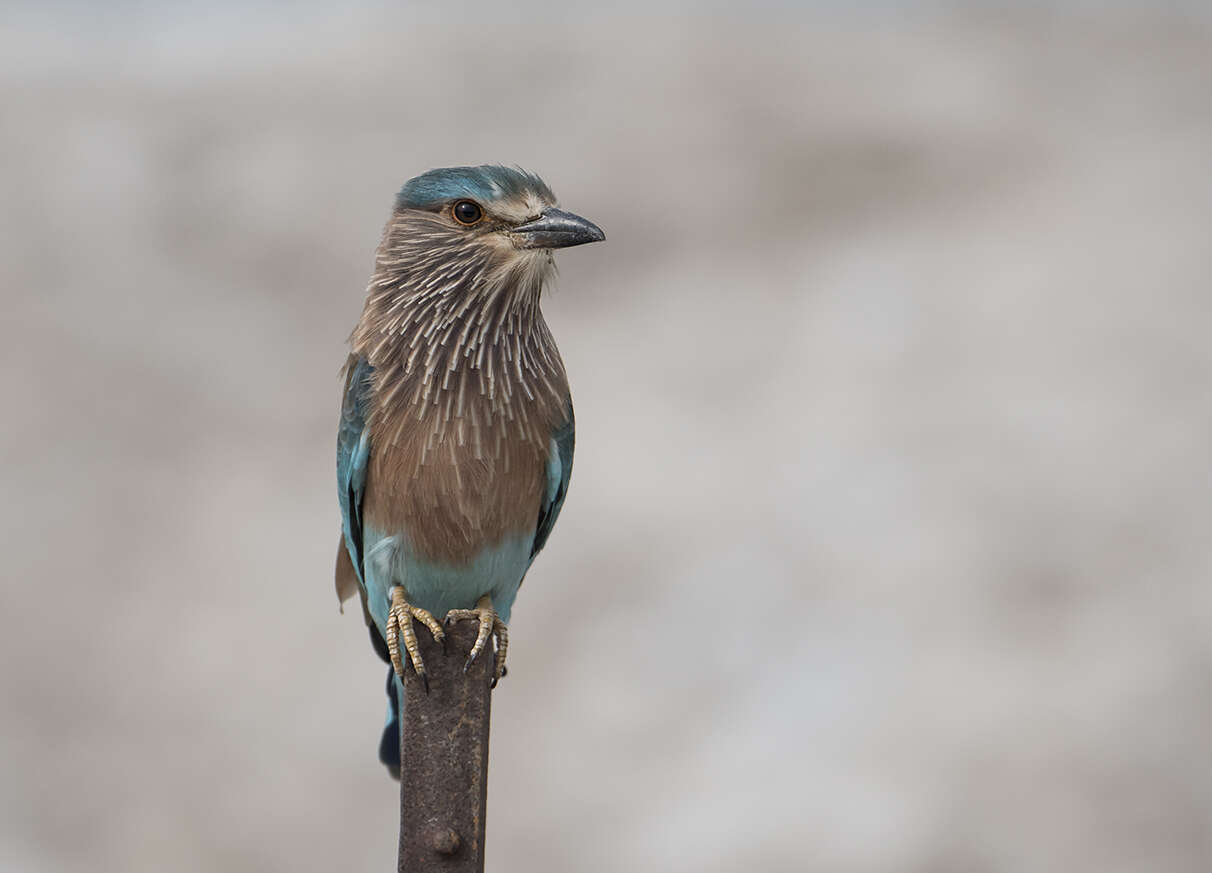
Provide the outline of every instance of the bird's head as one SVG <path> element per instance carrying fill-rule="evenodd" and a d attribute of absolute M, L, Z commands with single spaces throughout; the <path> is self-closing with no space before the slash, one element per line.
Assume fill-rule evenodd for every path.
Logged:
<path fill-rule="evenodd" d="M 494 165 L 433 169 L 408 181 L 399 192 L 380 252 L 380 272 L 393 273 L 415 289 L 420 282 L 432 289 L 440 285 L 452 290 L 505 282 L 539 290 L 553 266 L 552 250 L 603 240 L 605 236 L 600 228 L 586 219 L 558 208 L 552 191 L 538 176 L 518 169 Z"/>

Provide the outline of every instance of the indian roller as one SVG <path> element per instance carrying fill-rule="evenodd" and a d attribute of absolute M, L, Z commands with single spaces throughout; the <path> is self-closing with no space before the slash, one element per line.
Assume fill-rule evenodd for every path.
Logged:
<path fill-rule="evenodd" d="M 380 758 L 398 778 L 400 681 L 409 663 L 428 690 L 428 679 L 416 637 L 418 622 L 444 645 L 446 636 L 437 618 L 478 621 L 478 636 L 466 663 L 471 665 L 494 634 L 497 643 L 493 685 L 505 674 L 509 618 L 520 584 L 552 531 L 569 487 L 574 445 L 574 416 L 564 364 L 539 306 L 543 288 L 554 272 L 553 250 L 603 240 L 604 232 L 590 221 L 560 209 L 550 188 L 536 175 L 502 165 L 434 169 L 408 181 L 399 192 L 378 248 L 362 314 L 351 336 L 337 446 L 337 477 L 342 526 L 335 577 L 341 603 L 358 593 L 373 645 L 388 666 L 388 716 L 379 751 Z"/>

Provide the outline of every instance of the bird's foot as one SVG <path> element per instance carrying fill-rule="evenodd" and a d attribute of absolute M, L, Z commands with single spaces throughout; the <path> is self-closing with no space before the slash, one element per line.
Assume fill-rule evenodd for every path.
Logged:
<path fill-rule="evenodd" d="M 493 607 L 490 595 L 485 595 L 479 599 L 475 608 L 451 610 L 446 616 L 445 623 L 450 625 L 457 621 L 470 619 L 478 621 L 479 627 L 477 639 L 464 666 L 465 673 L 483 650 L 491 633 L 496 635 L 496 657 L 493 671 L 492 688 L 506 673 L 505 660 L 508 647 L 508 629 Z"/>
<path fill-rule="evenodd" d="M 401 586 L 394 586 L 391 593 L 391 602 L 386 624 L 386 642 L 395 673 L 403 680 L 405 668 L 401 650 L 401 642 L 427 694 L 429 689 L 428 679 L 413 626 L 413 618 L 423 623 L 431 632 L 435 640 L 445 646 L 445 634 L 441 626 L 431 613 L 408 603 L 406 591 Z"/>

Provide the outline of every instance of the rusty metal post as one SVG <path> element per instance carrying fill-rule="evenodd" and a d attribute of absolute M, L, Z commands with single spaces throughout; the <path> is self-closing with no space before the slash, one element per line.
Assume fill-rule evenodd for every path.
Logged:
<path fill-rule="evenodd" d="M 476 622 L 462 621 L 447 629 L 447 655 L 423 628 L 416 633 L 430 681 L 428 695 L 413 670 L 406 673 L 401 729 L 401 786 L 398 873 L 483 873 L 491 692 L 491 668 L 495 654 L 491 641 L 465 675 L 462 667 L 477 635 Z"/>

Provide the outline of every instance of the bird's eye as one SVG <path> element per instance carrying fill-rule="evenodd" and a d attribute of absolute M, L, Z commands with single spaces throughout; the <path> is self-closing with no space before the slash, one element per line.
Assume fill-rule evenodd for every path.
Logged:
<path fill-rule="evenodd" d="M 468 200 L 461 200 L 454 204 L 452 211 L 455 220 L 464 225 L 472 225 L 479 221 L 483 216 L 482 210 L 475 202 Z"/>

